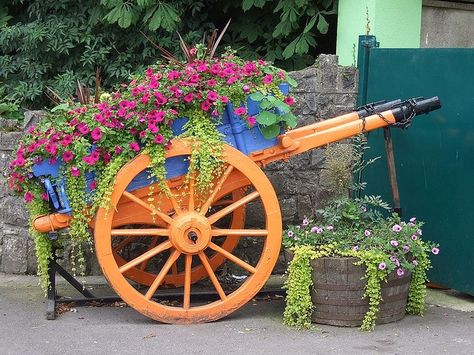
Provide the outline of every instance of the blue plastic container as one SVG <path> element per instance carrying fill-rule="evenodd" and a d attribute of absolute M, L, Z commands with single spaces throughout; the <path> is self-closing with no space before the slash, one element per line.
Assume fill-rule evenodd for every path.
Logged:
<path fill-rule="evenodd" d="M 241 117 L 234 114 L 234 105 L 229 102 L 220 120 L 217 130 L 223 134 L 225 143 L 229 144 L 246 155 L 267 148 L 277 145 L 278 142 L 276 138 L 270 139 L 265 139 L 262 134 L 258 125 L 251 128 L 248 127 Z M 66 194 L 64 179 L 57 180 L 62 162 L 59 158 L 53 165 L 50 161 L 44 161 L 33 166 L 33 172 L 34 176 L 41 178 L 44 184 L 54 210 L 61 213 L 70 213 L 71 209 Z M 177 156 L 175 157 L 166 159 L 165 164 L 168 179 L 186 174 L 189 167 L 188 156 Z M 145 187 L 157 181 L 151 176 L 150 171 L 146 169 L 135 177 L 125 189 L 130 192 Z M 183 127 L 189 118 L 178 118 L 173 123 L 171 127 L 175 137 L 183 133 Z M 259 102 L 253 100 L 247 97 L 247 107 L 249 115 L 257 115 L 260 111 Z M 87 183 L 86 188 L 86 192 L 90 196 L 91 192 L 89 186 L 95 177 L 93 172 L 88 172 L 86 176 Z M 283 94 L 287 95 L 289 90 L 288 83 L 282 83 L 279 87 Z"/>

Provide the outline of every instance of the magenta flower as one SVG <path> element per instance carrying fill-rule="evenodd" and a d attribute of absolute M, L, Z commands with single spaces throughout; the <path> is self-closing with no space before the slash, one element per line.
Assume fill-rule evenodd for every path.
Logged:
<path fill-rule="evenodd" d="M 371 235 L 371 231 L 366 229 L 364 232 L 364 235 L 367 237 Z"/>
<path fill-rule="evenodd" d="M 256 118 L 252 116 L 248 116 L 247 119 L 248 122 L 250 126 L 251 127 L 255 126 L 256 122 Z"/>
<path fill-rule="evenodd" d="M 393 233 L 394 232 L 398 232 L 397 233 L 401 231 L 402 229 L 402 228 L 399 224 L 395 224 L 392 228 Z"/>
<path fill-rule="evenodd" d="M 131 142 L 129 145 L 130 149 L 133 151 L 138 152 L 140 149 L 140 147 L 138 143 L 136 142 Z"/>
<path fill-rule="evenodd" d="M 155 136 L 154 141 L 155 143 L 159 144 L 163 144 L 165 140 L 164 136 L 160 134 L 159 134 Z"/>
<path fill-rule="evenodd" d="M 403 269 L 402 268 L 398 268 L 397 271 L 397 273 L 398 277 L 402 277 L 405 273 Z"/>
<path fill-rule="evenodd" d="M 288 96 L 284 99 L 284 103 L 288 104 L 286 105 L 292 106 L 294 104 L 294 100 L 293 97 Z"/>
<path fill-rule="evenodd" d="M 82 124 L 79 128 L 80 133 L 84 135 L 88 134 L 90 130 L 88 125 L 86 124 Z"/>
<path fill-rule="evenodd" d="M 42 192 L 40 196 L 42 200 L 47 201 L 49 200 L 49 196 L 46 192 Z"/>
<path fill-rule="evenodd" d="M 192 99 L 194 98 L 192 93 L 187 93 L 189 94 L 186 94 L 183 98 L 184 101 L 188 103 L 189 103 L 194 100 Z"/>
<path fill-rule="evenodd" d="M 241 116 L 242 115 L 246 114 L 246 110 L 245 107 L 240 107 L 234 110 L 234 114 Z"/>
<path fill-rule="evenodd" d="M 115 154 L 120 154 L 122 151 L 123 150 L 122 147 L 118 146 L 117 145 L 114 149 Z"/>
<path fill-rule="evenodd" d="M 74 177 L 78 177 L 80 174 L 80 169 L 76 167 L 71 167 L 70 171 L 72 176 Z"/>
<path fill-rule="evenodd" d="M 24 194 L 24 198 L 26 202 L 27 203 L 31 203 L 34 198 L 34 194 L 32 192 L 28 191 Z"/>
<path fill-rule="evenodd" d="M 201 108 L 203 111 L 207 111 L 209 110 L 211 106 L 211 102 L 209 100 L 205 100 L 205 101 L 201 103 Z"/>
<path fill-rule="evenodd" d="M 250 87 L 248 85 L 244 85 L 242 88 L 244 92 L 244 93 L 248 93 L 250 91 Z"/>
<path fill-rule="evenodd" d="M 94 190 L 96 188 L 97 184 L 96 180 L 93 180 L 89 185 L 89 189 L 92 190 Z"/>
<path fill-rule="evenodd" d="M 213 91 L 209 91 L 207 95 L 207 99 L 211 101 L 216 101 L 218 97 L 218 96 L 217 92 Z"/>
<path fill-rule="evenodd" d="M 15 165 L 19 167 L 20 167 L 24 166 L 26 162 L 24 158 L 22 156 L 18 157 L 15 161 Z"/>
<path fill-rule="evenodd" d="M 391 240 L 390 243 L 392 246 L 397 247 L 399 245 L 398 241 L 394 240 Z"/>
<path fill-rule="evenodd" d="M 74 156 L 72 152 L 68 150 L 64 152 L 62 157 L 63 161 L 68 162 L 72 160 Z"/>
<path fill-rule="evenodd" d="M 380 270 L 385 270 L 386 268 L 386 264 L 383 262 L 381 262 L 378 267 Z"/>
<path fill-rule="evenodd" d="M 102 137 L 102 132 L 100 128 L 98 126 L 91 131 L 91 136 L 92 138 L 95 142 L 100 140 Z"/>
<path fill-rule="evenodd" d="M 207 81 L 207 85 L 210 87 L 213 87 L 217 85 L 217 84 L 216 80 L 212 79 L 211 79 Z"/>
<path fill-rule="evenodd" d="M 223 103 L 227 103 L 229 102 L 229 98 L 226 96 L 220 96 L 219 100 Z"/>
<path fill-rule="evenodd" d="M 434 255 L 438 255 L 440 251 L 439 248 L 435 247 L 433 248 L 431 249 L 433 250 L 431 250 Z"/>
<path fill-rule="evenodd" d="M 269 74 L 267 74 L 263 79 L 263 83 L 267 85 L 272 83 L 273 81 L 273 75 Z"/>

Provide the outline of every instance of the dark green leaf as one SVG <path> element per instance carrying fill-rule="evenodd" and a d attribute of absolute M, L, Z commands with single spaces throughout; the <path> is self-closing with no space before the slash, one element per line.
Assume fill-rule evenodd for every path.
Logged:
<path fill-rule="evenodd" d="M 262 93 L 258 92 L 256 92 L 252 94 L 251 93 L 250 98 L 255 101 L 260 101 L 264 99 L 265 97 Z"/>
<path fill-rule="evenodd" d="M 326 34 L 328 30 L 329 25 L 325 18 L 320 14 L 319 13 L 319 18 L 317 26 L 318 31 L 323 34 Z"/>

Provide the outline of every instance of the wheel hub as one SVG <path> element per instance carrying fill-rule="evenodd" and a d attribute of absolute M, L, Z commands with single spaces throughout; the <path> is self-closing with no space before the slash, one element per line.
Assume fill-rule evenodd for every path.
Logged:
<path fill-rule="evenodd" d="M 183 253 L 190 254 L 196 254 L 207 248 L 211 239 L 211 226 L 206 217 L 203 216 L 196 212 L 187 212 L 174 218 L 170 228 L 170 238 L 174 247 Z"/>

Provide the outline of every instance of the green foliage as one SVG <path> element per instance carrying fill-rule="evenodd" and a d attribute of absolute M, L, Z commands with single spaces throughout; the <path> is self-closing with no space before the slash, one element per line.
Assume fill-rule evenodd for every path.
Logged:
<path fill-rule="evenodd" d="M 294 257 L 287 271 L 288 277 L 283 287 L 287 290 L 286 301 L 286 305 L 283 317 L 284 324 L 298 328 L 309 328 L 311 321 L 311 316 L 313 308 L 311 299 L 310 290 L 313 285 L 311 267 L 310 262 L 319 256 L 311 246 L 299 246 L 294 249 Z"/>
<path fill-rule="evenodd" d="M 412 274 L 412 281 L 410 285 L 409 290 L 408 300 L 406 308 L 407 313 L 422 316 L 424 313 L 425 307 L 426 287 L 425 283 L 427 279 L 426 273 L 431 267 L 431 262 L 428 256 L 427 252 L 421 252 L 417 257 L 418 266 L 417 266 Z"/>
<path fill-rule="evenodd" d="M 215 28 L 222 28 L 230 17 L 233 22 L 223 39 L 223 43 L 241 49 L 241 54 L 248 59 L 262 57 L 266 60 L 273 61 L 280 67 L 288 69 L 299 69 L 313 63 L 317 50 L 318 42 L 322 41 L 335 12 L 337 0 L 281 0 L 277 2 L 265 0 L 243 0 L 235 2 L 224 2 L 212 0 L 199 0 L 155 1 L 145 0 L 129 1 L 123 0 L 79 1 L 65 0 L 51 1 L 29 0 L 14 0 L 0 7 L 0 75 L 8 97 L 30 108 L 38 108 L 49 103 L 43 93 L 46 87 L 51 86 L 63 99 L 72 95 L 77 79 L 89 87 L 93 85 L 96 68 L 100 68 L 102 89 L 108 90 L 129 78 L 131 74 L 156 61 L 160 54 L 140 32 L 144 33 L 154 42 L 176 53 L 179 47 L 175 31 L 179 31 L 187 42 L 197 42 L 203 34 Z"/>

